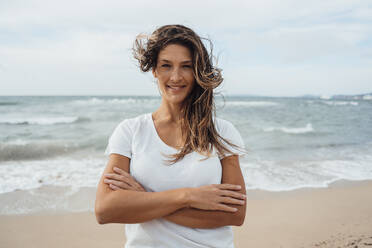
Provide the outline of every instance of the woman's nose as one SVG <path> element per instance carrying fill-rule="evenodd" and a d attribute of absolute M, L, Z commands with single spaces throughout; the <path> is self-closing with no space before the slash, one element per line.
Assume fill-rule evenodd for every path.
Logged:
<path fill-rule="evenodd" d="M 181 74 L 179 69 L 175 68 L 176 69 L 173 69 L 171 73 L 171 77 L 170 80 L 174 82 L 178 82 L 181 78 Z"/>

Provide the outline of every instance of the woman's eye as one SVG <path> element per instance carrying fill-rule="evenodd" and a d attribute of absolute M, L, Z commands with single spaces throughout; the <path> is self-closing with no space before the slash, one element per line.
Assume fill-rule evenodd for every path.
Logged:
<path fill-rule="evenodd" d="M 185 68 L 191 68 L 191 65 L 184 65 Z"/>
<path fill-rule="evenodd" d="M 169 67 L 171 65 L 167 64 L 163 64 L 162 67 Z"/>

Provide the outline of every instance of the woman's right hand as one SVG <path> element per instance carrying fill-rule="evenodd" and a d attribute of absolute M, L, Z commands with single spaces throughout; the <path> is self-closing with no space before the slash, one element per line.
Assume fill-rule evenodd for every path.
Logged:
<path fill-rule="evenodd" d="M 189 207 L 206 210 L 218 210 L 230 212 L 236 212 L 238 209 L 228 205 L 229 204 L 244 205 L 246 196 L 238 192 L 241 188 L 241 185 L 223 184 L 213 184 L 194 188 L 187 188 L 187 198 Z"/>

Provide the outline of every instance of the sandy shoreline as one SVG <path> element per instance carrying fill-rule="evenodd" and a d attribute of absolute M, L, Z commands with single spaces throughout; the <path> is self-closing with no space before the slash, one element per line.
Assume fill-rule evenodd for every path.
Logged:
<path fill-rule="evenodd" d="M 248 191 L 246 220 L 242 227 L 234 227 L 235 243 L 237 248 L 281 247 L 285 248 L 316 247 L 372 247 L 372 180 L 356 182 L 347 182 L 343 181 L 332 184 L 328 188 L 316 189 L 303 189 L 285 192 Z M 25 247 L 57 247 L 124 247 L 125 240 L 124 233 L 124 226 L 120 224 L 97 225 L 94 214 L 90 212 L 81 213 L 14 215 L 0 215 L 0 247 L 8 248 Z"/>

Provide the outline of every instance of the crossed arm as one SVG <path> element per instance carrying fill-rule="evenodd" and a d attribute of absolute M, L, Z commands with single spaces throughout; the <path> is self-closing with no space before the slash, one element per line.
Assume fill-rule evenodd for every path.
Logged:
<path fill-rule="evenodd" d="M 134 186 L 133 190 L 124 190 L 110 186 L 104 181 L 106 173 L 113 174 L 113 167 L 117 167 L 129 174 L 129 169 L 130 159 L 126 157 L 116 154 L 112 154 L 108 164 L 98 185 L 95 210 L 98 222 L 102 224 L 109 223 L 137 223 L 147 221 L 158 218 L 164 218 L 177 224 L 193 228 L 214 228 L 229 225 L 242 225 L 244 221 L 246 205 L 244 200 L 244 205 L 228 204 L 223 205 L 220 210 L 205 210 L 190 207 L 190 190 L 180 189 L 171 190 L 160 192 L 145 192 L 140 190 L 141 186 L 131 178 Z M 236 191 L 245 195 L 245 185 L 239 164 L 238 156 L 229 156 L 221 160 L 222 168 L 222 185 L 229 185 L 233 184 L 242 186 L 240 190 Z M 232 207 L 238 210 L 234 212 L 231 211 Z M 233 189 L 230 185 L 230 189 L 225 188 L 225 191 Z M 216 185 L 216 188 L 221 188 L 221 186 Z"/>
<path fill-rule="evenodd" d="M 165 217 L 169 221 L 173 222 L 177 224 L 194 228 L 214 228 L 222 226 L 230 225 L 234 225 L 239 226 L 243 224 L 245 217 L 246 203 L 243 205 L 234 205 L 234 207 L 238 209 L 235 213 L 223 211 L 216 210 L 214 211 L 197 209 L 193 208 L 184 208 L 177 211 Z M 241 189 L 239 192 L 245 195 L 246 193 L 244 180 L 240 168 L 239 163 L 238 156 L 228 156 L 221 160 L 222 170 L 222 184 L 229 184 L 240 185 Z"/>

